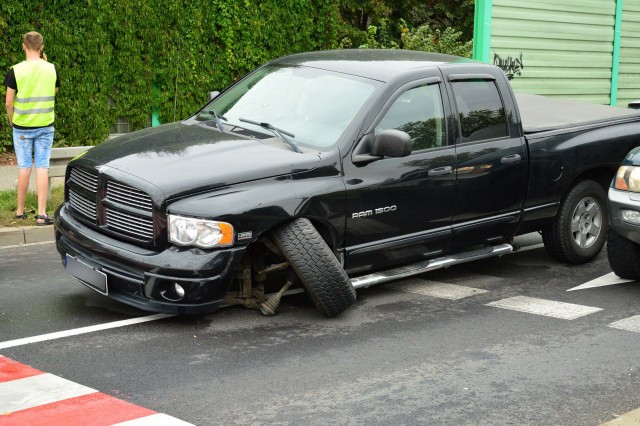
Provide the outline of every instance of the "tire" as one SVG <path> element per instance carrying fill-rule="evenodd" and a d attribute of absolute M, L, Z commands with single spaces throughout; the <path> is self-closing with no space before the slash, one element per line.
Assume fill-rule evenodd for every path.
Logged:
<path fill-rule="evenodd" d="M 276 244 L 301 282 L 307 294 L 319 311 L 327 317 L 334 317 L 354 303 L 356 299 L 356 293 L 347 275 L 329 247 L 315 229 L 308 219 L 296 219 L 281 226 L 274 231 L 274 239 Z"/>
<path fill-rule="evenodd" d="M 590 261 L 600 253 L 607 239 L 607 231 L 609 222 L 606 193 L 603 187 L 594 181 L 586 180 L 574 186 L 563 199 L 552 225 L 542 232 L 543 242 L 548 253 L 557 260 L 572 264 L 582 264 Z"/>
<path fill-rule="evenodd" d="M 633 280 L 640 280 L 640 245 L 623 237 L 612 229 L 608 231 L 607 246 L 607 254 L 609 263 L 614 273 L 622 278 Z"/>

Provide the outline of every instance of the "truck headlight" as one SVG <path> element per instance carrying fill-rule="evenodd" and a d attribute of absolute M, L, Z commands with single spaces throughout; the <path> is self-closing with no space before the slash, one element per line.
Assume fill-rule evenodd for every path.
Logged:
<path fill-rule="evenodd" d="M 619 190 L 635 192 L 640 192 L 640 167 L 636 166 L 621 166 L 618 170 L 616 175 L 614 187 Z"/>
<path fill-rule="evenodd" d="M 232 246 L 233 242 L 234 229 L 232 225 L 228 223 L 202 219 L 186 217 L 174 215 L 168 215 L 168 233 L 169 241 L 178 245 L 185 246 L 194 246 L 202 248 L 211 248 Z"/>

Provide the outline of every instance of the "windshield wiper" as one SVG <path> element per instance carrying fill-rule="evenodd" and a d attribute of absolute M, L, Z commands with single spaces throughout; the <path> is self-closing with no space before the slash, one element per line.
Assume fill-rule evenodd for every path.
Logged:
<path fill-rule="evenodd" d="M 291 133 L 275 127 L 269 123 L 263 122 L 258 122 L 242 118 L 239 118 L 240 121 L 256 125 L 269 130 L 275 134 L 282 140 L 290 146 L 294 151 L 298 153 L 303 153 L 293 140 L 288 137 L 295 138 L 295 135 Z"/>
<path fill-rule="evenodd" d="M 225 121 L 228 121 L 226 117 L 222 116 L 218 116 L 218 115 L 213 109 L 211 110 L 206 110 L 199 114 L 196 120 L 200 121 L 204 121 L 212 119 L 208 116 L 212 116 L 216 123 L 216 127 L 223 133 L 225 132 L 223 128 L 222 122 L 221 119 Z M 202 117 L 202 119 L 199 118 Z"/>

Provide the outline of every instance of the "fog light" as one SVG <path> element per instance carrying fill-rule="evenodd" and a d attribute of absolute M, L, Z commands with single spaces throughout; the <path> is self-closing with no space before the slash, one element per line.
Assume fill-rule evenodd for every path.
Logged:
<path fill-rule="evenodd" d="M 185 298 L 186 293 L 185 289 L 180 284 L 176 282 L 172 283 L 164 281 L 160 286 L 160 290 L 159 293 L 162 298 L 168 301 L 173 302 L 178 302 Z"/>
<path fill-rule="evenodd" d="M 621 216 L 624 221 L 627 222 L 638 225 L 640 225 L 640 212 L 633 210 L 623 210 L 625 209 L 621 210 Z"/>
<path fill-rule="evenodd" d="M 174 290 L 176 294 L 176 296 L 180 299 L 184 298 L 185 294 L 185 290 L 184 289 L 180 284 L 176 283 L 174 283 Z"/>

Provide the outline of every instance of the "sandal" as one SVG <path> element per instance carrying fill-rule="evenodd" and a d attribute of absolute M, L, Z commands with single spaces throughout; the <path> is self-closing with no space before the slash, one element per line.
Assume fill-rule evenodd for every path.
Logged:
<path fill-rule="evenodd" d="M 49 215 L 45 214 L 46 215 L 36 215 L 36 222 L 37 226 L 43 226 L 52 225 L 54 221 L 53 220 Z M 42 220 L 44 222 L 39 222 L 38 220 Z"/>
<path fill-rule="evenodd" d="M 15 215 L 15 219 L 23 219 L 23 220 L 28 218 L 28 215 L 25 213 L 24 213 L 20 215 Z"/>

